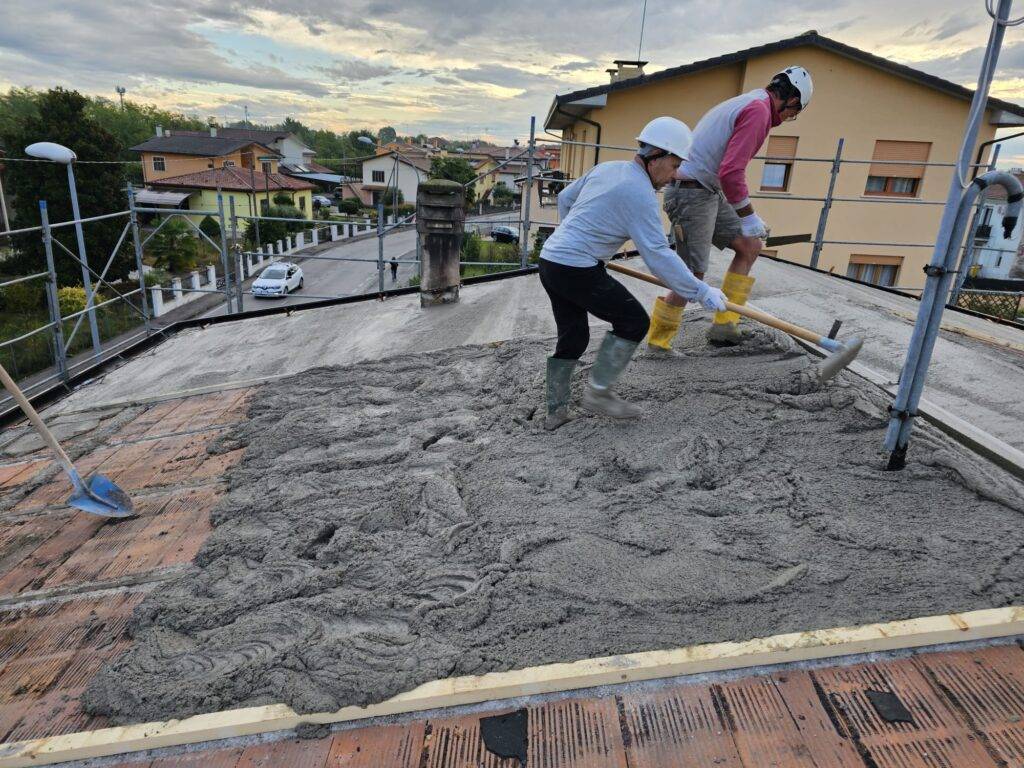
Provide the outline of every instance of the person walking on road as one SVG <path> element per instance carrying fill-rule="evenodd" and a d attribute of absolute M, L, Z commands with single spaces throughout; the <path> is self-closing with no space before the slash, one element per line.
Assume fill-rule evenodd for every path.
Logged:
<path fill-rule="evenodd" d="M 791 66 L 775 75 L 767 86 L 724 101 L 711 109 L 697 124 L 689 157 L 681 165 L 673 182 L 664 194 L 664 208 L 676 232 L 683 231 L 675 244 L 676 252 L 698 278 L 703 278 L 708 266 L 711 246 L 734 249 L 735 255 L 723 279 L 722 288 L 729 301 L 743 306 L 747 301 L 755 279 L 748 275 L 763 247 L 768 227 L 754 210 L 748 195 L 746 167 L 762 146 L 771 128 L 796 117 L 810 103 L 813 87 L 810 75 L 802 66 Z M 655 300 L 650 330 L 646 338 L 648 350 L 657 356 L 675 356 L 671 344 L 680 326 L 686 297 L 673 290 Z M 722 311 L 715 314 L 708 338 L 713 345 L 733 346 L 742 342 L 738 313 Z"/>
<path fill-rule="evenodd" d="M 710 310 L 725 310 L 724 294 L 696 277 L 670 248 L 662 227 L 656 191 L 673 179 L 681 161 L 688 156 L 693 134 L 683 121 L 670 117 L 658 117 L 646 125 L 637 138 L 639 147 L 633 160 L 600 163 L 564 189 L 558 196 L 560 224 L 544 243 L 539 260 L 539 278 L 550 299 L 557 328 L 556 352 L 547 359 L 546 384 L 547 410 L 545 429 L 554 430 L 569 420 L 570 376 L 589 343 L 588 313 L 612 324 L 612 330 L 604 336 L 590 372 L 581 405 L 589 411 L 614 418 L 638 418 L 642 410 L 611 391 L 649 329 L 649 318 L 639 301 L 621 284 L 608 274 L 604 264 L 631 238 L 648 267 L 678 295 L 700 302 Z"/>
<path fill-rule="evenodd" d="M 398 271 L 399 263 L 393 256 L 389 262 L 391 273 L 391 278 L 393 283 L 397 281 L 397 275 Z"/>

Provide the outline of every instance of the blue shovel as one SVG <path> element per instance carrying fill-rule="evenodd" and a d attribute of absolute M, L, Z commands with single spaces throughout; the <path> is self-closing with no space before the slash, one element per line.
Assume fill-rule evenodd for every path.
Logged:
<path fill-rule="evenodd" d="M 134 516 L 132 501 L 124 491 L 109 479 L 96 473 L 84 481 L 68 456 L 27 399 L 4 368 L 0 365 L 0 380 L 40 435 L 54 453 L 58 462 L 68 475 L 75 491 L 67 501 L 68 505 L 92 514 L 106 517 L 125 518 Z"/>

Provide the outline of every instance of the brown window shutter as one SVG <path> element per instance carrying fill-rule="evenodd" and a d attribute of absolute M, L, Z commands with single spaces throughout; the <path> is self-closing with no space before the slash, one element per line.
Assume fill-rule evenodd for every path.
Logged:
<path fill-rule="evenodd" d="M 768 136 L 768 143 L 765 156 L 772 158 L 792 158 L 796 156 L 798 137 L 792 136 L 773 136 Z"/>
<path fill-rule="evenodd" d="M 903 258 L 899 256 L 883 255 L 868 255 L 852 254 L 849 259 L 849 264 L 858 264 L 893 265 L 898 266 L 902 264 Z"/>
<path fill-rule="evenodd" d="M 927 162 L 931 146 L 931 142 L 877 140 L 872 159 L 879 161 L 908 161 L 908 164 L 878 164 L 874 163 L 870 166 L 869 175 L 874 176 L 910 178 L 922 179 L 926 166 L 919 164 Z"/>

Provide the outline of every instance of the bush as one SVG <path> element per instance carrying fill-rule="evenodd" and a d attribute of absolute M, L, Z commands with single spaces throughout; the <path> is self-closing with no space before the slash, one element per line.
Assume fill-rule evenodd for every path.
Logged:
<path fill-rule="evenodd" d="M 42 278 L 10 285 L 2 289 L 3 301 L 6 309 L 10 312 L 21 314 L 28 314 L 45 307 L 45 284 Z"/>
<path fill-rule="evenodd" d="M 491 196 L 492 201 L 495 206 L 507 206 L 511 205 L 515 197 L 514 192 L 503 181 L 497 183 L 493 188 Z"/>
<path fill-rule="evenodd" d="M 261 219 L 259 223 L 260 235 L 263 243 L 256 243 L 256 228 L 253 224 L 246 228 L 243 239 L 247 248 L 252 249 L 267 243 L 273 243 L 284 238 L 288 233 L 304 230 L 309 225 L 294 221 L 280 221 Z M 290 205 L 272 206 L 262 215 L 274 218 L 285 218 L 304 219 L 302 212 Z"/>
<path fill-rule="evenodd" d="M 461 260 L 475 262 L 480 261 L 481 244 L 481 240 L 479 236 L 476 232 L 470 232 L 463 236 L 461 251 Z"/>
<path fill-rule="evenodd" d="M 361 204 L 359 200 L 354 198 L 350 199 L 341 200 L 338 204 L 339 213 L 350 215 L 356 215 L 360 212 Z"/>
<path fill-rule="evenodd" d="M 151 287 L 159 285 L 165 285 L 169 283 L 170 277 L 166 271 L 159 269 L 153 269 L 146 272 L 144 276 L 144 282 L 147 287 Z"/>
<path fill-rule="evenodd" d="M 294 201 L 289 193 L 279 192 L 274 195 L 273 199 L 274 205 L 289 206 L 294 205 Z"/>
<path fill-rule="evenodd" d="M 80 312 L 86 308 L 86 293 L 84 287 L 66 287 L 58 289 L 58 300 L 61 316 L 66 317 L 76 312 Z"/>
<path fill-rule="evenodd" d="M 220 236 L 221 232 L 219 223 L 210 216 L 208 214 L 200 223 L 199 228 L 207 237 L 216 242 Z"/>

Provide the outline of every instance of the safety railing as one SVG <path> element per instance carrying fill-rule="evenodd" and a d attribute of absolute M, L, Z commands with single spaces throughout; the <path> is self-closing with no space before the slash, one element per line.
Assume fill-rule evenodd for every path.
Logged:
<path fill-rule="evenodd" d="M 894 240 L 851 239 L 828 235 L 830 216 L 835 205 L 929 206 L 938 209 L 945 205 L 945 201 L 915 197 L 901 197 L 870 193 L 864 185 L 864 193 L 858 196 L 837 194 L 843 168 L 850 167 L 892 166 L 955 169 L 956 163 L 940 161 L 886 160 L 850 158 L 844 156 L 845 138 L 839 138 L 832 157 L 756 155 L 753 160 L 789 164 L 829 164 L 822 195 L 793 194 L 787 191 L 756 191 L 749 195 L 751 199 L 778 202 L 812 202 L 820 204 L 817 223 L 811 243 L 810 266 L 818 270 L 824 246 L 841 246 L 874 247 L 890 249 L 934 249 L 935 242 L 910 242 Z M 1018 254 L 1018 247 L 1004 247 L 988 243 L 988 237 L 979 236 L 984 230 L 980 212 L 985 203 L 985 198 L 978 198 L 967 235 L 960 247 L 960 263 L 949 301 L 950 306 L 956 306 L 966 278 L 972 267 L 976 265 L 978 252 Z M 564 145 L 634 152 L 636 148 L 610 144 L 541 138 L 537 141 Z M 574 179 L 559 179 L 544 175 L 538 183 L 543 187 L 554 189 L 570 184 Z M 972 164 L 967 167 L 976 171 L 994 169 L 999 157 L 999 145 L 995 145 L 990 162 Z M 893 284 L 883 286 L 911 292 L 921 292 L 923 287 Z"/>

